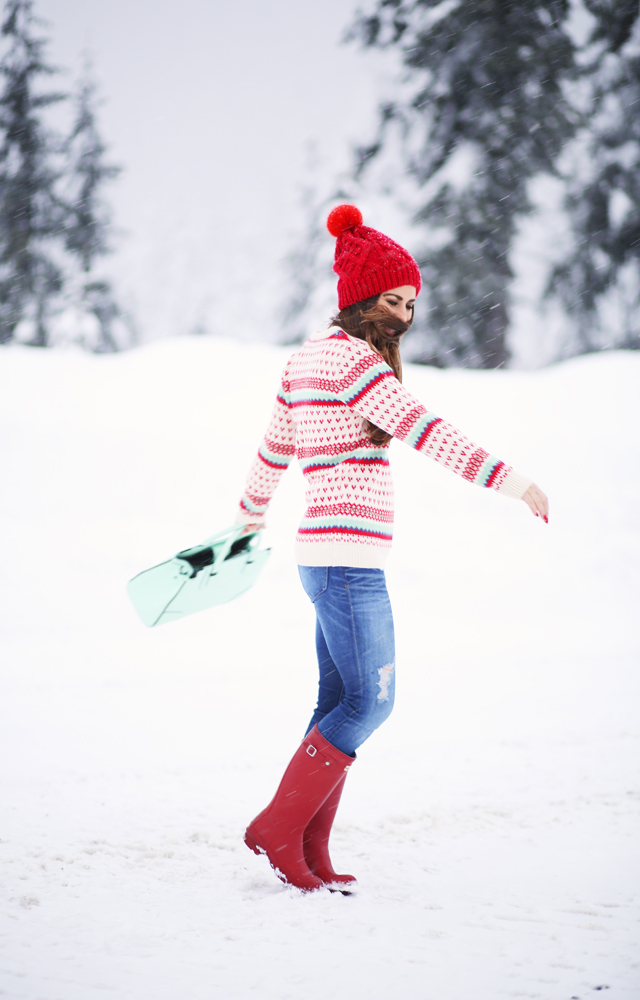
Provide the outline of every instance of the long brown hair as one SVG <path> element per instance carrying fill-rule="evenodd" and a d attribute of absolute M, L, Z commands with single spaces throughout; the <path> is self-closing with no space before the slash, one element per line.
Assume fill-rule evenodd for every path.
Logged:
<path fill-rule="evenodd" d="M 391 314 L 380 302 L 380 295 L 375 295 L 364 300 L 357 302 L 342 309 L 333 316 L 330 325 L 338 327 L 349 334 L 365 341 L 373 351 L 380 355 L 393 371 L 398 380 L 402 382 L 402 367 L 399 348 L 401 337 L 390 335 L 385 327 L 403 334 L 410 328 L 411 323 L 403 322 Z M 367 419 L 364 426 L 366 434 L 375 445 L 385 445 L 390 441 L 392 436 Z"/>

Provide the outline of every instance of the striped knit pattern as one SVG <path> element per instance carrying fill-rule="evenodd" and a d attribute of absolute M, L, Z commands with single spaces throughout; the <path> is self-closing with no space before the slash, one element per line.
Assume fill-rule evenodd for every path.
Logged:
<path fill-rule="evenodd" d="M 393 521 L 393 490 L 388 458 L 388 446 L 374 445 L 363 431 L 364 418 L 471 482 L 519 499 L 532 482 L 475 444 L 419 402 L 397 380 L 391 368 L 366 343 L 335 328 L 313 336 L 290 358 L 283 372 L 280 389 L 269 425 L 251 468 L 237 519 L 237 523 L 261 523 L 281 476 L 295 454 L 305 475 L 307 507 L 298 531 L 296 553 L 300 565 L 345 565 L 383 568 L 392 541 Z"/>

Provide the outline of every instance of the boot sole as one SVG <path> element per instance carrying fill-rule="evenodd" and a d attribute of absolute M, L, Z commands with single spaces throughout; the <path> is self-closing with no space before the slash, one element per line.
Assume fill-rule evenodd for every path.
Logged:
<path fill-rule="evenodd" d="M 331 893 L 339 893 L 345 896 L 357 895 L 359 888 L 357 883 L 355 880 L 347 883 L 335 882 L 325 882 L 324 885 Z"/>

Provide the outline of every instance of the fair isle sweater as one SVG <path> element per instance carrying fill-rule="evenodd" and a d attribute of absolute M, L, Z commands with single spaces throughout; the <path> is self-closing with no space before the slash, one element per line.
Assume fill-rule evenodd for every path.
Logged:
<path fill-rule="evenodd" d="M 388 445 L 374 445 L 363 429 L 365 419 L 469 481 L 514 498 L 521 498 L 531 482 L 476 445 L 449 424 L 425 408 L 397 379 L 389 365 L 364 342 L 335 327 L 312 336 L 286 363 L 270 424 L 249 472 L 236 523 L 260 524 L 279 481 L 295 454 L 300 464 L 306 481 L 306 510 L 297 534 L 296 557 L 301 566 L 347 566 L 383 568 L 391 546 L 393 523 L 393 490 L 388 457 Z"/>

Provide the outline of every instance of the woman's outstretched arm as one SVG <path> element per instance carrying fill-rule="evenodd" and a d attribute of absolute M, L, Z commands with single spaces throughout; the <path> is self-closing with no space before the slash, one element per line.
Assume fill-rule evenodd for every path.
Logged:
<path fill-rule="evenodd" d="M 347 345 L 348 359 L 341 386 L 341 398 L 350 408 L 376 425 L 470 482 L 525 501 L 535 515 L 548 522 L 548 502 L 546 496 L 531 480 L 472 442 L 456 428 L 431 412 L 400 383 L 384 360 L 365 346 L 351 342 Z"/>

